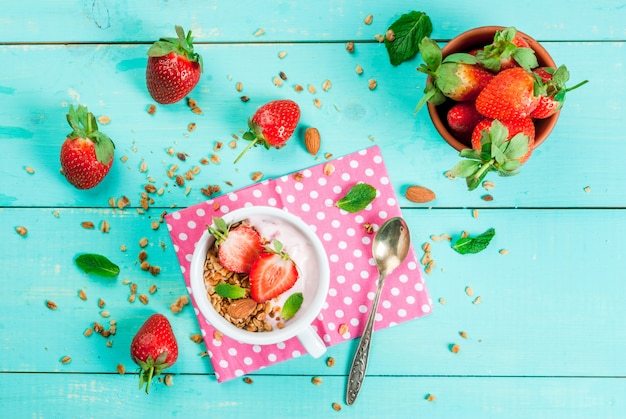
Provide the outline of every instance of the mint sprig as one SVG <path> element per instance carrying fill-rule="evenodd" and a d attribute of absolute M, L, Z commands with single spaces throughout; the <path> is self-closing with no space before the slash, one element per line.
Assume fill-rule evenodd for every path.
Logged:
<path fill-rule="evenodd" d="M 478 253 L 486 249 L 492 239 L 495 235 L 495 228 L 491 228 L 483 233 L 475 237 L 468 236 L 459 238 L 452 247 L 456 251 L 461 254 L 473 254 Z"/>
<path fill-rule="evenodd" d="M 93 273 L 99 276 L 110 278 L 116 277 L 120 273 L 120 268 L 103 255 L 86 253 L 78 255 L 75 260 L 76 265 L 87 274 Z"/>
<path fill-rule="evenodd" d="M 412 11 L 404 14 L 389 27 L 388 32 L 394 35 L 390 37 L 386 37 L 384 42 L 387 49 L 391 64 L 396 66 L 416 55 L 419 51 L 419 44 L 421 40 L 431 34 L 433 29 L 431 20 L 424 12 L 416 11 Z"/>
<path fill-rule="evenodd" d="M 373 201 L 376 196 L 377 190 L 372 186 L 365 183 L 358 183 L 351 188 L 345 196 L 336 202 L 336 206 L 345 211 L 352 213 L 358 212 L 364 209 Z"/>
<path fill-rule="evenodd" d="M 284 320 L 288 320 L 294 316 L 299 310 L 303 302 L 303 294 L 300 292 L 291 295 L 285 302 L 282 309 L 282 316 Z"/>
<path fill-rule="evenodd" d="M 246 294 L 246 290 L 239 286 L 225 283 L 221 283 L 214 286 L 214 290 L 220 297 L 232 299 L 238 299 L 243 298 Z"/>

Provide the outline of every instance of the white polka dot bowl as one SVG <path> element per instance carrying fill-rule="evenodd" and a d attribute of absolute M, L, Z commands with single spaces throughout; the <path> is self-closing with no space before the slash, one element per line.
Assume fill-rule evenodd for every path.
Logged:
<path fill-rule="evenodd" d="M 325 353 L 326 346 L 311 324 L 321 311 L 327 296 L 330 280 L 330 272 L 328 258 L 322 243 L 310 227 L 298 217 L 278 208 L 263 206 L 251 206 L 234 210 L 221 217 L 229 225 L 234 222 L 247 220 L 261 233 L 262 237 L 274 237 L 279 240 L 296 264 L 301 275 L 291 291 L 302 292 L 303 300 L 301 307 L 293 317 L 284 323 L 282 328 L 274 327 L 272 331 L 260 332 L 253 332 L 238 328 L 219 314 L 208 299 L 204 279 L 204 265 L 208 249 L 214 244 L 215 238 L 207 230 L 196 244 L 190 266 L 190 285 L 198 308 L 209 323 L 224 335 L 239 342 L 256 345 L 266 345 L 275 344 L 297 337 L 308 353 L 316 359 Z"/>

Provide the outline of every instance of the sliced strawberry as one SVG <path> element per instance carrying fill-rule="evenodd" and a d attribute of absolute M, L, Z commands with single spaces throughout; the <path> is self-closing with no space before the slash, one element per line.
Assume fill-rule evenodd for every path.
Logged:
<path fill-rule="evenodd" d="M 296 265 L 290 258 L 288 254 L 282 249 L 282 245 L 275 240 L 274 243 L 276 250 L 268 249 L 257 258 L 253 265 L 249 275 L 252 299 L 259 303 L 265 302 L 277 297 L 294 286 L 299 276 Z"/>
<path fill-rule="evenodd" d="M 502 71 L 495 76 L 480 93 L 476 100 L 476 109 L 486 117 L 501 120 L 513 120 L 528 117 L 533 110 L 537 107 L 539 101 L 539 97 L 535 95 L 535 78 L 531 72 L 519 67 L 507 69 Z"/>
<path fill-rule="evenodd" d="M 242 224 L 236 227 L 231 230 L 221 218 L 216 218 L 214 221 L 216 227 L 209 227 L 209 231 L 216 237 L 216 244 L 218 247 L 218 255 L 220 263 L 223 267 L 233 272 L 242 273 L 249 273 L 254 262 L 264 249 L 260 236 L 256 229 L 250 226 Z"/>
<path fill-rule="evenodd" d="M 457 138 L 462 141 L 469 140 L 474 128 L 485 117 L 476 110 L 474 102 L 470 101 L 456 103 L 456 104 L 451 107 L 447 113 L 447 122 L 450 129 Z"/>

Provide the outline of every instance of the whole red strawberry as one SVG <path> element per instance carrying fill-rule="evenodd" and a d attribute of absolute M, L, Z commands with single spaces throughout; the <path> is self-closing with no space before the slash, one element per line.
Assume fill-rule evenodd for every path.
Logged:
<path fill-rule="evenodd" d="M 153 377 L 160 374 L 162 370 L 169 368 L 176 362 L 178 355 L 178 345 L 170 323 L 164 315 L 160 314 L 152 314 L 141 327 L 134 337 L 131 344 L 130 351 L 131 359 L 141 367 L 140 376 L 139 388 L 146 384 L 146 392 L 147 394 Z"/>
<path fill-rule="evenodd" d="M 450 129 L 458 140 L 466 141 L 470 139 L 475 126 L 482 120 L 484 119 L 484 116 L 477 111 L 473 101 L 467 101 L 454 104 L 448 111 L 446 115 L 447 122 Z"/>
<path fill-rule="evenodd" d="M 475 129 L 480 135 L 478 144 L 473 140 L 476 149 L 465 149 L 460 151 L 460 156 L 466 159 L 456 164 L 448 173 L 451 178 L 460 177 L 465 178 L 467 186 L 470 191 L 476 189 L 488 173 L 494 171 L 503 176 L 515 175 L 517 170 L 528 157 L 533 147 L 534 139 L 524 133 L 524 129 L 529 131 L 533 121 L 526 117 L 527 121 L 508 121 L 507 124 L 521 131 L 511 137 L 509 130 L 505 124 L 497 120 L 489 120 L 479 123 Z M 532 129 L 534 137 L 534 125 Z"/>
<path fill-rule="evenodd" d="M 251 142 L 236 159 L 235 163 L 251 148 L 257 145 L 263 145 L 267 150 L 271 147 L 279 148 L 283 146 L 292 135 L 296 128 L 300 118 L 300 108 L 294 101 L 288 100 L 276 100 L 262 105 L 254 114 L 252 118 L 248 120 L 249 131 L 244 134 L 243 138 Z"/>
<path fill-rule="evenodd" d="M 416 107 L 417 112 L 427 101 L 436 105 L 442 104 L 447 98 L 457 101 L 465 101 L 474 100 L 486 85 L 493 79 L 494 75 L 478 64 L 478 59 L 471 54 L 463 53 L 452 54 L 444 59 L 442 57 L 442 50 L 436 42 L 425 36 L 420 43 L 420 52 L 425 62 L 417 70 L 430 76 L 429 80 L 424 90 L 424 95 Z"/>
<path fill-rule="evenodd" d="M 528 137 L 529 141 L 526 153 L 523 155 L 517 158 L 521 164 L 525 163 L 528 159 L 533 151 L 535 136 L 535 126 L 531 118 L 524 118 L 520 119 L 507 121 L 500 121 L 503 126 L 509 131 L 506 137 L 507 142 L 510 140 L 516 135 L 520 133 Z M 485 118 L 476 125 L 471 136 L 471 145 L 474 150 L 481 151 L 483 145 L 486 140 L 491 141 L 490 133 L 494 120 L 487 118 Z"/>
<path fill-rule="evenodd" d="M 539 102 L 539 97 L 535 95 L 535 78 L 531 72 L 519 67 L 512 68 L 503 70 L 492 79 L 479 94 L 476 100 L 476 109 L 483 115 L 489 118 L 501 120 L 510 120 L 528 117 L 537 106 Z"/>
<path fill-rule="evenodd" d="M 78 189 L 89 189 L 94 187 L 102 181 L 104 177 L 108 174 L 113 163 L 114 149 L 114 144 L 108 136 L 98 130 L 98 126 L 94 115 L 88 111 L 87 107 L 79 105 L 76 110 L 71 104 L 66 119 L 73 130 L 68 136 L 61 147 L 60 161 L 64 175 L 68 181 Z"/>
<path fill-rule="evenodd" d="M 146 72 L 146 81 L 148 90 L 153 99 L 160 104 L 171 104 L 179 101 L 191 92 L 199 81 L 202 70 L 202 58 L 199 54 L 194 52 L 193 41 L 190 30 L 185 37 L 183 27 L 175 26 L 177 38 L 162 38 L 153 44 L 148 51 L 148 62 Z"/>
<path fill-rule="evenodd" d="M 251 292 L 251 298 L 259 303 L 265 302 L 277 297 L 293 287 L 297 281 L 299 274 L 296 266 L 287 253 L 283 250 L 282 245 L 279 241 L 274 240 L 274 249 L 269 248 L 257 258 L 253 265 L 249 276 Z"/>
<path fill-rule="evenodd" d="M 569 79 L 569 72 L 563 64 L 557 69 L 546 67 L 540 67 L 533 70 L 537 81 L 536 91 L 539 97 L 539 102 L 536 108 L 531 112 L 530 117 L 537 119 L 542 119 L 550 117 L 561 109 L 565 99 L 566 93 L 579 87 L 589 81 L 585 80 L 570 88 L 566 88 L 566 83 Z"/>
<path fill-rule="evenodd" d="M 538 62 L 534 52 L 530 47 L 528 43 L 517 31 L 514 27 L 509 27 L 500 31 L 496 31 L 493 42 L 475 53 L 475 55 L 483 66 L 491 71 L 498 72 L 504 69 L 515 67 L 521 67 L 527 70 L 530 70 L 538 66 Z"/>
<path fill-rule="evenodd" d="M 225 268 L 233 272 L 242 273 L 249 273 L 254 262 L 264 249 L 259 233 L 253 227 L 243 224 L 231 229 L 222 218 L 214 217 L 214 223 L 215 227 L 208 226 L 209 232 L 214 235 L 216 240 L 215 244 L 218 246 L 218 257 L 221 265 Z"/>

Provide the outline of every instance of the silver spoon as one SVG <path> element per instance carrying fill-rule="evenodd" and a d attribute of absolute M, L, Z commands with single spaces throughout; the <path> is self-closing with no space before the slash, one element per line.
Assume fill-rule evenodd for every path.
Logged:
<path fill-rule="evenodd" d="M 346 395 L 346 401 L 348 405 L 352 405 L 356 399 L 365 377 L 376 312 L 385 278 L 404 261 L 408 253 L 410 245 L 410 236 L 408 227 L 403 219 L 399 217 L 388 219 L 379 229 L 373 239 L 372 252 L 379 273 L 377 291 L 367 321 L 365 328 L 359 343 L 349 372 Z"/>

